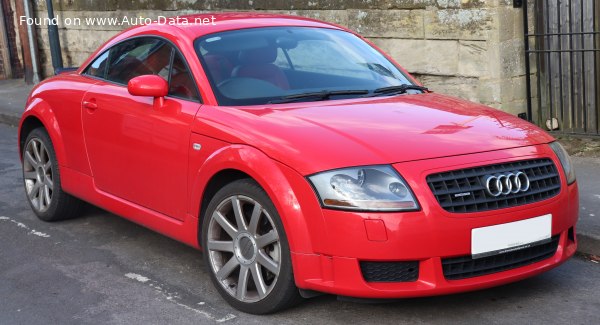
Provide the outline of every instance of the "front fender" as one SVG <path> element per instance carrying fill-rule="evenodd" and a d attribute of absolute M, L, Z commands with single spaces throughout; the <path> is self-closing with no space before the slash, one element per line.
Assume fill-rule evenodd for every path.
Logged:
<path fill-rule="evenodd" d="M 311 189 L 308 183 L 298 174 L 288 167 L 273 160 L 261 151 L 248 145 L 222 143 L 221 147 L 216 150 L 199 166 L 198 162 L 191 161 L 190 168 L 197 166 L 191 189 L 190 212 L 202 218 L 199 213 L 204 191 L 211 178 L 221 171 L 228 169 L 238 170 L 252 177 L 267 193 L 273 202 L 281 218 L 287 236 L 291 251 L 298 253 L 310 253 L 314 251 L 310 229 L 324 229 L 318 225 L 323 223 L 322 215 L 318 207 L 318 202 L 314 199 L 317 211 L 314 204 L 301 204 L 297 196 L 299 190 L 302 194 Z M 194 134 L 191 141 L 198 143 L 206 143 L 207 138 Z M 318 235 L 318 231 L 313 234 Z"/>
<path fill-rule="evenodd" d="M 61 141 L 62 137 L 62 132 L 54 111 L 49 104 L 40 98 L 35 98 L 29 101 L 21 118 L 18 131 L 19 139 L 21 138 L 21 134 L 25 122 L 32 118 L 37 119 L 45 128 L 49 135 L 52 142 L 58 163 L 61 166 L 68 166 L 67 157 L 63 141 Z M 19 142 L 19 152 L 22 151 L 20 140 Z"/>

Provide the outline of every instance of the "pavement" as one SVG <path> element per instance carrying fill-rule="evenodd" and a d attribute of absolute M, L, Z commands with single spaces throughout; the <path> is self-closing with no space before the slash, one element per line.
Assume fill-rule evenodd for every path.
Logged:
<path fill-rule="evenodd" d="M 7 80 L 0 80 L 0 123 L 7 124 L 13 126 L 18 126 L 19 121 L 25 105 L 26 99 L 33 87 L 33 85 L 28 85 L 21 79 L 9 79 Z"/>
<path fill-rule="evenodd" d="M 579 189 L 580 199 L 580 206 L 579 219 L 577 226 L 578 251 L 586 254 L 590 254 L 600 256 L 600 158 L 572 157 L 573 163 L 575 167 Z"/>
<path fill-rule="evenodd" d="M 51 223 L 41 221 L 32 212 L 27 203 L 21 180 L 21 169 L 16 146 L 17 128 L 0 124 L 0 255 L 0 324 L 95 324 L 266 324 L 412 324 L 595 324 L 600 310 L 600 265 L 577 255 L 561 266 L 540 275 L 511 284 L 474 292 L 446 296 L 400 300 L 375 304 L 360 304 L 349 301 L 339 301 L 333 296 L 326 295 L 308 300 L 294 308 L 270 316 L 257 316 L 242 313 L 232 308 L 221 298 L 213 287 L 199 251 L 102 210 L 91 207 L 76 219 Z"/>
<path fill-rule="evenodd" d="M 600 256 L 600 158 L 573 157 L 573 162 L 575 166 L 578 177 L 578 183 L 580 191 L 580 218 L 577 226 L 579 245 L 578 252 Z M 27 96 L 34 86 L 27 85 L 20 79 L 12 80 L 0 80 L 0 122 L 12 126 L 17 126 L 22 112 L 24 108 Z"/>

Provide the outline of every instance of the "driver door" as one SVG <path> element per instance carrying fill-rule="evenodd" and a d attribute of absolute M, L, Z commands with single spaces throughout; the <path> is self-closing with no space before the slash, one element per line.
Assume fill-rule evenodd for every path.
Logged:
<path fill-rule="evenodd" d="M 86 147 L 95 184 L 99 190 L 114 196 L 180 220 L 185 219 L 187 196 L 187 170 L 191 124 L 200 106 L 197 90 L 183 57 L 169 43 L 157 38 L 136 38 L 116 45 L 107 54 L 97 57 L 103 62 L 93 62 L 87 73 L 94 77 L 102 79 L 85 94 L 82 103 L 82 117 Z M 130 95 L 127 89 L 127 82 L 134 77 L 146 74 L 156 74 L 171 82 L 169 94 L 165 99 L 163 107 L 154 107 L 153 98 Z"/>

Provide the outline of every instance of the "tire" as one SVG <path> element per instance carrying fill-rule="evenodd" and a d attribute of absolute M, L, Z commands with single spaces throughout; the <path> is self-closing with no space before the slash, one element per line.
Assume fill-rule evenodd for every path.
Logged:
<path fill-rule="evenodd" d="M 240 311 L 252 314 L 268 314 L 288 308 L 300 302 L 299 290 L 295 285 L 291 262 L 290 250 L 281 220 L 272 202 L 262 188 L 251 179 L 242 179 L 226 185 L 214 195 L 207 208 L 202 223 L 202 242 L 204 260 L 213 283 L 223 298 L 232 306 Z M 244 223 L 240 229 L 239 223 Z M 240 209 L 234 209 L 235 205 Z"/>
<path fill-rule="evenodd" d="M 45 129 L 40 127 L 33 130 L 28 134 L 22 152 L 22 165 L 24 186 L 27 199 L 32 209 L 39 219 L 46 221 L 55 221 L 73 218 L 79 215 L 83 206 L 83 202 L 64 192 L 61 187 L 60 172 L 52 142 L 48 134 Z"/>

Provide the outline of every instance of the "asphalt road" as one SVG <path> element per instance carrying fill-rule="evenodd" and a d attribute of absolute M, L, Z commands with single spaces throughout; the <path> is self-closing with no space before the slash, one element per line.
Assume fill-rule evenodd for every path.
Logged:
<path fill-rule="evenodd" d="M 542 275 L 513 284 L 477 292 L 441 297 L 409 299 L 383 304 L 362 304 L 338 301 L 332 295 L 310 299 L 298 307 L 275 315 L 257 316 L 240 313 L 227 305 L 213 288 L 205 271 L 200 252 L 99 209 L 90 208 L 82 218 L 56 223 L 46 223 L 38 220 L 28 207 L 21 183 L 21 174 L 16 145 L 16 129 L 0 124 L 0 324 L 189 324 L 193 323 L 256 324 L 360 324 L 364 323 L 395 324 L 433 323 L 438 324 L 466 323 L 507 324 L 590 324 L 598 322 L 600 307 L 600 265 L 580 258 L 573 259 L 562 266 Z"/>

